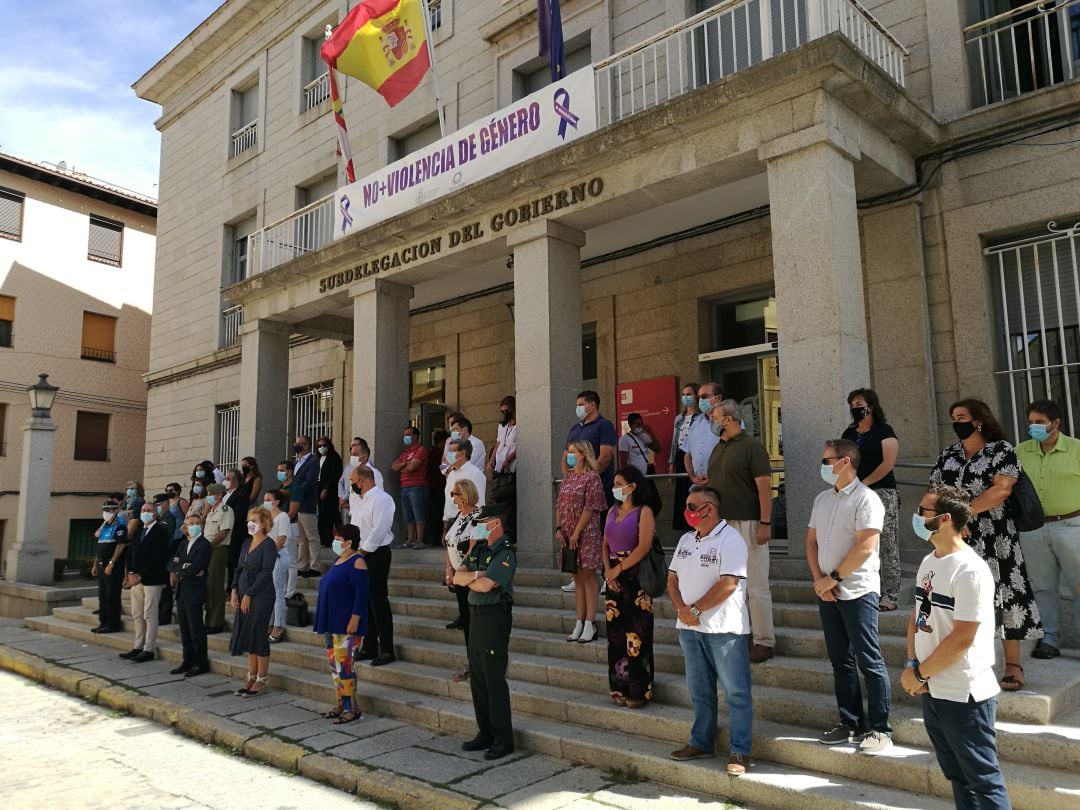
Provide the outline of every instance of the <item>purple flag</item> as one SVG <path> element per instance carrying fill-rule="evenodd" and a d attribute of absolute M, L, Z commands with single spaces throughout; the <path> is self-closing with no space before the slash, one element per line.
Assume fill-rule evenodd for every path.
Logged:
<path fill-rule="evenodd" d="M 551 68 L 551 79 L 554 84 L 566 76 L 566 68 L 560 4 L 560 0 L 538 0 L 539 55 L 547 58 Z"/>

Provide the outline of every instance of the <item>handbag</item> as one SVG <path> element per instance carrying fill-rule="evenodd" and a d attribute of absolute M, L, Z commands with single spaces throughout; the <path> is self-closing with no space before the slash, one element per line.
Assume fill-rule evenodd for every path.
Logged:
<path fill-rule="evenodd" d="M 310 622 L 310 614 L 308 604 L 303 594 L 298 592 L 286 599 L 286 625 L 297 627 L 306 627 Z"/>
<path fill-rule="evenodd" d="M 1035 531 L 1043 526 L 1045 522 L 1045 514 L 1037 493 L 1030 479 L 1022 469 L 1007 501 L 1008 513 L 1012 518 L 1018 531 L 1025 532 Z"/>
<path fill-rule="evenodd" d="M 516 489 L 516 477 L 514 473 L 506 472 L 494 473 L 492 484 L 492 500 L 497 503 L 509 503 L 515 501 Z"/>
<path fill-rule="evenodd" d="M 578 549 L 563 545 L 562 550 L 561 567 L 560 569 L 562 573 L 575 574 L 578 572 Z"/>
<path fill-rule="evenodd" d="M 667 589 L 668 566 L 662 544 L 658 536 L 654 535 L 652 544 L 648 554 L 641 561 L 637 567 L 638 578 L 641 589 L 651 597 L 658 597 L 665 593 Z"/>

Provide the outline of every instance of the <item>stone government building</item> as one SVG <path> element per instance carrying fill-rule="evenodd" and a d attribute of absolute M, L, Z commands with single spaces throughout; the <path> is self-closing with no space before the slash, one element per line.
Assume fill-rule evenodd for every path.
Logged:
<path fill-rule="evenodd" d="M 617 384 L 671 375 L 683 380 L 715 379 L 751 409 L 753 429 L 784 467 L 794 556 L 819 480 L 820 443 L 844 428 L 847 391 L 870 383 L 882 397 L 907 462 L 931 460 L 950 441 L 947 405 L 957 397 L 984 397 L 1016 435 L 1027 399 L 1050 393 L 1067 405 L 1071 432 L 1080 413 L 1080 337 L 1077 314 L 1080 201 L 1080 1 L 1060 0 L 1018 12 L 990 1 L 933 5 L 915 0 L 855 4 L 850 0 L 744 0 L 719 6 L 705 0 L 565 0 L 563 14 L 568 68 L 595 74 L 596 130 L 454 191 L 336 239 L 339 189 L 344 186 L 319 48 L 324 28 L 345 16 L 346 2 L 229 0 L 134 84 L 139 97 L 161 105 L 162 158 L 153 326 L 151 335 L 145 478 L 154 487 L 183 478 L 206 456 L 229 464 L 252 452 L 266 468 L 285 456 L 295 432 L 367 437 L 384 471 L 399 451 L 401 428 L 412 418 L 432 428 L 444 407 L 464 410 L 490 446 L 501 396 L 516 393 L 520 426 L 521 554 L 535 565 L 551 561 L 551 485 L 578 389 L 595 386 L 612 418 Z M 448 133 L 494 118 L 548 83 L 548 66 L 539 58 L 532 0 L 432 0 L 430 7 Z M 359 179 L 440 139 L 431 78 L 392 111 L 366 85 L 343 80 L 351 144 Z M 571 206 L 543 203 L 583 184 L 588 192 Z"/>

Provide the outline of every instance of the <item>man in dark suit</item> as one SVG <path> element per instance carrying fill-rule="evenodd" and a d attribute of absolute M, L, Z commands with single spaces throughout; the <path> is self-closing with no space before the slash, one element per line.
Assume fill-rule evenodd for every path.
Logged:
<path fill-rule="evenodd" d="M 230 534 L 226 584 L 226 591 L 230 588 L 233 581 L 243 543 L 248 537 L 247 526 L 247 516 L 250 506 L 248 491 L 245 487 L 241 486 L 242 478 L 242 473 L 233 469 L 226 472 L 226 491 L 223 496 L 223 503 L 233 512 L 233 526 Z"/>
<path fill-rule="evenodd" d="M 343 460 L 328 437 L 320 436 L 316 441 L 316 450 L 318 455 L 319 469 L 317 484 L 318 491 L 317 520 L 319 534 L 322 548 L 329 548 L 332 543 L 334 529 L 340 524 L 340 511 L 338 495 L 338 486 L 343 473 Z"/>
<path fill-rule="evenodd" d="M 180 540 L 179 545 L 168 566 L 174 583 L 183 650 L 183 659 L 180 665 L 169 673 L 191 677 L 209 672 L 206 629 L 202 618 L 207 592 L 207 575 L 211 558 L 211 545 L 202 534 L 202 524 L 199 516 L 191 515 L 185 522 L 185 537 Z"/>
<path fill-rule="evenodd" d="M 293 478 L 290 490 L 289 516 L 298 523 L 298 574 L 303 577 L 318 576 L 322 573 L 318 568 L 321 545 L 318 529 L 317 514 L 319 462 L 311 453 L 310 437 L 298 436 L 294 445 L 296 460 L 293 467 Z"/>
<path fill-rule="evenodd" d="M 133 649 L 118 656 L 138 664 L 154 660 L 159 620 L 159 609 L 162 592 L 169 579 L 167 566 L 172 554 L 171 531 L 163 522 L 159 521 L 156 508 L 152 503 L 143 503 L 140 508 L 138 528 L 133 533 L 128 551 L 128 568 L 127 583 L 130 588 L 131 600 L 131 611 L 136 629 Z"/>

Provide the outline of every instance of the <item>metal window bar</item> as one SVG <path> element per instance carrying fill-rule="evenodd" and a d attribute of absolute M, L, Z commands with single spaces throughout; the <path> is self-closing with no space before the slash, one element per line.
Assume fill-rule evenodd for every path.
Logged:
<path fill-rule="evenodd" d="M 328 72 L 325 72 L 305 85 L 303 89 L 304 99 L 304 111 L 313 109 L 330 97 L 329 78 Z"/>
<path fill-rule="evenodd" d="M 239 429 L 240 407 L 238 402 L 230 405 L 219 408 L 217 412 L 217 431 L 216 458 L 217 466 L 225 471 L 237 468 L 239 463 Z"/>
<path fill-rule="evenodd" d="M 1005 367 L 994 372 L 1007 385 L 1010 402 L 1009 409 L 1015 437 L 1024 438 L 1027 404 L 1037 398 L 1053 398 L 1063 406 L 1067 432 L 1075 430 L 1078 413 L 1074 392 L 1080 392 L 1080 223 L 1062 231 L 1051 221 L 1047 234 L 987 248 L 985 253 L 996 265 L 996 276 L 1000 294 Z"/>
<path fill-rule="evenodd" d="M 242 305 L 236 305 L 222 310 L 222 317 L 221 348 L 228 348 L 239 344 L 240 340 L 240 327 L 244 321 L 244 309 Z"/>
<path fill-rule="evenodd" d="M 976 105 L 985 106 L 1076 78 L 1078 70 L 1073 39 L 1074 16 L 1080 15 L 1080 0 L 1037 0 L 966 27 L 963 31 L 971 69 L 976 77 Z"/>
<path fill-rule="evenodd" d="M 317 436 L 326 436 L 333 439 L 334 410 L 334 387 L 325 385 L 294 393 L 292 399 L 294 417 L 295 435 L 310 436 L 313 446 Z"/>
<path fill-rule="evenodd" d="M 258 119 L 255 119 L 231 134 L 231 156 L 234 157 L 255 146 L 257 142 Z"/>
<path fill-rule="evenodd" d="M 333 238 L 336 193 L 319 199 L 288 216 L 248 236 L 247 263 L 248 273 L 261 273 L 321 248 L 330 243 Z"/>

